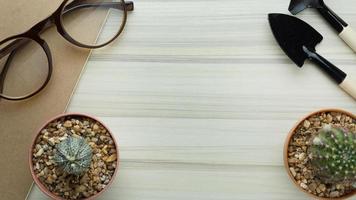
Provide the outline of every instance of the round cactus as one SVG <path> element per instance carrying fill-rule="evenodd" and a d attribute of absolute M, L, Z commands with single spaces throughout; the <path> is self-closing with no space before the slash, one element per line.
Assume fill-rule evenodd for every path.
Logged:
<path fill-rule="evenodd" d="M 79 175 L 83 174 L 89 167 L 91 163 L 92 157 L 92 149 L 83 138 L 76 138 L 71 136 L 60 143 L 56 145 L 56 151 L 54 156 L 54 160 L 58 166 L 62 168 L 68 174 Z"/>
<path fill-rule="evenodd" d="M 333 183 L 343 181 L 349 181 L 352 183 L 356 183 L 356 133 L 348 132 L 343 129 L 333 127 L 329 125 L 323 128 L 313 140 L 310 149 L 311 163 L 317 176 L 323 181 L 327 183 Z"/>

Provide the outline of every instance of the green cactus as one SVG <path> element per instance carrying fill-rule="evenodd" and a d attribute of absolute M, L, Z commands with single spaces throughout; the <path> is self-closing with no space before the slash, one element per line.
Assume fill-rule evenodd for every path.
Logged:
<path fill-rule="evenodd" d="M 311 163 L 317 176 L 323 181 L 327 183 L 334 183 L 344 181 L 349 181 L 354 184 L 356 181 L 356 133 L 348 132 L 343 129 L 330 126 L 332 125 L 328 125 L 323 128 L 313 140 L 310 148 L 311 158 Z"/>
<path fill-rule="evenodd" d="M 56 151 L 54 155 L 54 160 L 57 165 L 58 166 L 63 169 L 66 173 L 74 175 L 82 175 L 89 167 L 91 163 L 92 157 L 92 149 L 83 138 L 76 138 L 71 136 L 60 143 L 56 145 Z"/>

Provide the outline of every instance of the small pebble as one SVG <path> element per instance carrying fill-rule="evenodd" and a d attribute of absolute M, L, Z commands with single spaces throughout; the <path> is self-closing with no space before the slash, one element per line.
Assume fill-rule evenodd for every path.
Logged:
<path fill-rule="evenodd" d="M 79 132 L 81 129 L 79 125 L 76 125 L 73 127 L 74 131 Z"/>
<path fill-rule="evenodd" d="M 86 191 L 86 187 L 84 185 L 80 185 L 76 187 L 76 192 L 81 193 L 85 191 Z"/>
<path fill-rule="evenodd" d="M 302 161 L 303 160 L 305 159 L 306 155 L 305 153 L 302 153 L 298 155 L 298 159 Z"/>
<path fill-rule="evenodd" d="M 308 189 L 308 186 L 304 183 L 303 182 L 299 185 L 304 189 Z"/>
<path fill-rule="evenodd" d="M 44 149 L 42 148 L 40 149 L 39 149 L 37 153 L 36 152 L 35 157 L 39 157 L 44 153 Z"/>
<path fill-rule="evenodd" d="M 95 131 L 99 130 L 99 126 L 96 124 L 94 124 L 93 129 Z"/>
<path fill-rule="evenodd" d="M 36 175 L 39 177 L 41 177 L 45 175 L 44 171 L 42 171 Z"/>
<path fill-rule="evenodd" d="M 46 181 L 48 184 L 52 184 L 54 181 L 52 177 L 53 176 L 48 176 L 46 180 Z"/>
<path fill-rule="evenodd" d="M 54 138 L 52 136 L 50 139 L 49 137 L 48 143 L 52 146 L 54 146 L 56 143 Z"/>
<path fill-rule="evenodd" d="M 47 166 L 49 166 L 53 164 L 51 161 L 47 161 L 45 162 Z"/>
<path fill-rule="evenodd" d="M 310 126 L 310 122 L 307 120 L 305 120 L 303 125 L 305 129 L 306 128 L 309 128 Z"/>
<path fill-rule="evenodd" d="M 320 184 L 318 188 L 320 189 L 320 191 L 324 192 L 326 190 L 326 186 L 324 184 Z"/>
<path fill-rule="evenodd" d="M 72 122 L 68 120 L 64 122 L 66 123 L 63 124 L 64 127 L 68 128 L 72 127 Z"/>
<path fill-rule="evenodd" d="M 310 184 L 309 184 L 308 188 L 313 192 L 316 190 L 317 186 L 318 185 L 314 182 Z"/>
<path fill-rule="evenodd" d="M 105 161 L 108 162 L 112 162 L 116 160 L 117 159 L 117 155 L 115 154 L 110 155 Z"/>
<path fill-rule="evenodd" d="M 90 193 L 86 192 L 83 192 L 83 196 L 87 198 L 91 196 Z"/>
<path fill-rule="evenodd" d="M 291 174 L 292 172 L 293 177 L 295 177 L 297 173 L 296 173 L 294 168 L 291 167 L 290 170 Z"/>
<path fill-rule="evenodd" d="M 329 113 L 326 118 L 327 122 L 330 123 L 331 123 L 333 119 L 331 115 Z"/>
<path fill-rule="evenodd" d="M 330 193 L 330 197 L 332 198 L 339 197 L 340 196 L 338 191 L 334 191 Z"/>

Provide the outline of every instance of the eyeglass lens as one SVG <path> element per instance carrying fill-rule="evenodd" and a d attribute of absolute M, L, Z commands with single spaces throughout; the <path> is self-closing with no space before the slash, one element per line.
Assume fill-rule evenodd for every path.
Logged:
<path fill-rule="evenodd" d="M 0 45 L 0 95 L 10 98 L 19 98 L 30 95 L 38 90 L 45 82 L 49 72 L 48 62 L 47 57 L 44 51 L 41 46 L 37 42 L 27 38 L 17 38 Z M 9 45 L 13 46 L 15 44 L 15 49 L 8 50 Z"/>
<path fill-rule="evenodd" d="M 65 31 L 76 41 L 82 44 L 92 46 L 96 46 L 104 44 L 111 41 L 117 34 L 119 32 L 124 19 L 123 1 L 119 0 L 86 0 L 82 1 L 68 2 L 65 6 L 61 17 L 62 25 Z M 98 37 L 98 31 L 96 27 L 103 27 Z M 83 30 L 85 30 L 85 33 L 94 33 L 92 34 L 83 34 Z"/>

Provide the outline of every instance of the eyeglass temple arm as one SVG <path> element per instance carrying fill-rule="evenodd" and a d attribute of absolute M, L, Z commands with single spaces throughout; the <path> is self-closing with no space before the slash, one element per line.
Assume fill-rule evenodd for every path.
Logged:
<path fill-rule="evenodd" d="M 118 9 L 123 10 L 126 8 L 127 11 L 133 11 L 134 9 L 134 3 L 131 1 L 125 2 L 125 5 L 124 5 L 120 2 L 111 2 L 93 3 L 87 3 L 83 2 L 73 1 L 73 2 L 67 5 L 64 9 L 64 14 L 67 14 L 65 13 L 70 12 L 78 9 L 94 7 L 101 7 Z"/>
<path fill-rule="evenodd" d="M 7 72 L 9 68 L 11 62 L 16 52 L 16 49 L 12 51 L 7 59 L 5 64 L 1 72 L 0 73 L 0 94 L 2 94 L 4 88 L 4 84 Z"/>
<path fill-rule="evenodd" d="M 7 55 L 11 52 L 15 50 L 19 47 L 27 43 L 27 41 L 22 39 L 18 39 L 5 46 L 4 48 L 0 49 L 0 59 L 1 59 Z"/>
<path fill-rule="evenodd" d="M 7 59 L 3 68 L 0 72 L 0 93 L 4 92 L 3 91 L 5 79 L 11 62 L 18 48 L 26 44 L 27 42 L 26 40 L 22 39 L 17 39 L 2 49 L 0 49 L 0 59 L 4 57 L 10 53 L 10 54 Z"/>
<path fill-rule="evenodd" d="M 7 59 L 4 66 L 0 72 L 0 94 L 2 94 L 4 87 L 5 79 L 11 62 L 18 48 L 26 44 L 27 42 L 26 40 L 22 39 L 17 39 L 6 46 L 2 49 L 0 49 L 0 60 L 4 57 L 10 53 L 10 54 Z"/>

